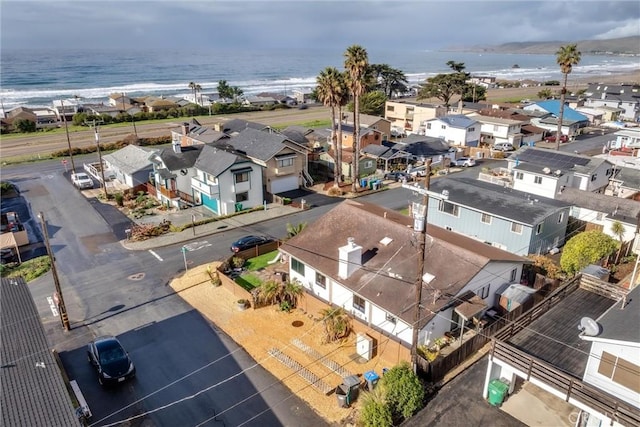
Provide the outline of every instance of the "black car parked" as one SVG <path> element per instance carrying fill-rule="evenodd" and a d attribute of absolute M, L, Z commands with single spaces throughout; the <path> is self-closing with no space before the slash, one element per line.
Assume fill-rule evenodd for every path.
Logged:
<path fill-rule="evenodd" d="M 407 181 L 411 181 L 412 179 L 411 175 L 405 172 L 400 171 L 396 171 L 394 172 L 390 172 L 385 174 L 384 177 L 385 180 L 393 180 L 397 182 L 402 181 L 403 179 Z"/>
<path fill-rule="evenodd" d="M 95 339 L 88 344 L 87 356 L 89 362 L 96 368 L 100 385 L 111 384 L 117 384 L 131 378 L 135 377 L 136 369 L 128 354 L 123 347 L 117 338 L 110 336 L 104 336 Z"/>
<path fill-rule="evenodd" d="M 231 251 L 235 253 L 242 251 L 246 249 L 254 248 L 256 246 L 268 243 L 273 242 L 273 239 L 268 237 L 262 236 L 248 235 L 250 236 L 245 236 L 238 240 L 234 242 L 231 246 Z"/>

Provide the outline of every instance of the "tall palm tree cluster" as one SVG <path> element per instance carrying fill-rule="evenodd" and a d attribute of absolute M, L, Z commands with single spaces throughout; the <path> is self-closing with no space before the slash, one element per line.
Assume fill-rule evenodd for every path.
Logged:
<path fill-rule="evenodd" d="M 342 165 L 342 110 L 351 101 L 353 105 L 353 122 L 354 126 L 352 151 L 353 155 L 351 171 L 352 191 L 356 192 L 359 184 L 360 120 L 361 99 L 365 95 L 374 91 L 380 91 L 385 97 L 389 97 L 395 92 L 406 92 L 408 81 L 402 71 L 393 68 L 386 64 L 369 64 L 367 51 L 361 45 L 353 45 L 348 47 L 344 53 L 344 65 L 345 71 L 341 72 L 334 67 L 328 67 L 321 71 L 317 78 L 316 98 L 330 109 L 332 128 L 332 149 L 335 154 L 334 169 L 334 186 L 338 187 L 343 180 Z"/>

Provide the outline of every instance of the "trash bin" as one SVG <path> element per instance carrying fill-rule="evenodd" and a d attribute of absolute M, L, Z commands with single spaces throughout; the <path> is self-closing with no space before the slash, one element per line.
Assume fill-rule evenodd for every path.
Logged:
<path fill-rule="evenodd" d="M 242 211 L 243 210 L 243 206 L 242 203 L 235 203 L 235 211 L 238 212 Z"/>
<path fill-rule="evenodd" d="M 364 179 L 361 179 L 360 184 L 361 188 L 366 188 L 368 183 L 368 180 L 366 178 L 362 178 Z"/>
<path fill-rule="evenodd" d="M 364 373 L 364 378 L 366 382 L 367 389 L 368 391 L 372 391 L 376 385 L 379 380 L 379 376 L 375 371 L 371 370 Z"/>
<path fill-rule="evenodd" d="M 495 380 L 490 381 L 488 389 L 488 399 L 489 403 L 493 406 L 500 406 L 503 402 L 509 387 L 509 386 L 498 379 L 493 379 Z"/>
<path fill-rule="evenodd" d="M 350 404 L 350 392 L 348 387 L 343 384 L 336 386 L 335 392 L 337 399 L 338 406 L 342 408 L 348 408 Z"/>
<path fill-rule="evenodd" d="M 357 399 L 360 385 L 360 380 L 357 375 L 348 376 L 343 378 L 343 383 L 342 385 L 347 387 L 349 391 L 349 403 Z"/>

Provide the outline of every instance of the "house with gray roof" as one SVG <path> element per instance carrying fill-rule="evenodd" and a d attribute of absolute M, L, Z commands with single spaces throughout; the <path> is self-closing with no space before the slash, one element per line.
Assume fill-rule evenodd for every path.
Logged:
<path fill-rule="evenodd" d="M 444 163 L 445 158 L 449 158 L 451 161 L 455 159 L 456 150 L 450 147 L 448 143 L 441 138 L 412 134 L 400 140 L 397 140 L 392 147 L 401 150 L 410 154 L 411 160 L 424 163 L 431 158 L 433 168 Z"/>
<path fill-rule="evenodd" d="M 614 174 L 611 178 L 609 187 L 606 189 L 605 194 L 623 198 L 635 198 L 640 192 L 640 169 L 627 167 L 616 166 Z"/>
<path fill-rule="evenodd" d="M 63 375 L 48 343 L 46 334 L 37 308 L 28 286 L 22 277 L 10 278 L 2 277 L 0 285 L 0 339 L 1 344 L 0 349 L 0 426 L 81 426 L 65 383 Z"/>
<path fill-rule="evenodd" d="M 525 146 L 512 153 L 507 159 L 508 169 L 512 175 L 512 183 L 513 189 L 544 197 L 553 198 L 564 188 L 571 187 L 590 192 L 604 192 L 614 172 L 614 166 L 606 159 L 571 153 Z"/>
<path fill-rule="evenodd" d="M 376 159 L 376 169 L 386 172 L 390 171 L 393 165 L 399 166 L 403 169 L 408 166 L 411 154 L 405 151 L 397 144 L 392 144 L 392 146 L 382 145 L 368 145 L 361 150 L 362 155 L 368 158 Z"/>
<path fill-rule="evenodd" d="M 174 143 L 170 149 L 164 149 L 155 151 L 148 157 L 153 166 L 152 179 L 152 186 L 148 186 L 148 190 L 155 191 L 154 195 L 164 206 L 180 208 L 187 206 L 194 205 L 195 201 L 191 185 L 192 183 L 191 179 L 197 174 L 194 165 L 205 145 L 197 145 L 182 147 L 178 143 Z"/>
<path fill-rule="evenodd" d="M 138 185 L 143 184 L 148 182 L 150 177 L 153 173 L 153 166 L 149 158 L 150 154 L 155 150 L 152 149 L 129 144 L 123 148 L 112 153 L 102 156 L 107 168 L 113 171 L 116 180 L 132 188 Z"/>
<path fill-rule="evenodd" d="M 556 200 L 563 201 L 572 205 L 570 215 L 578 220 L 583 221 L 598 229 L 617 240 L 621 238 L 623 242 L 628 242 L 634 238 L 637 225 L 640 220 L 640 202 L 632 199 L 625 199 L 609 195 L 597 193 L 591 193 L 573 188 L 566 188 L 556 196 Z M 624 229 L 624 233 L 621 237 L 613 233 L 611 225 L 616 222 L 622 223 Z"/>
<path fill-rule="evenodd" d="M 424 271 L 418 272 L 418 259 L 421 254 L 411 218 L 383 207 L 354 200 L 345 200 L 308 226 L 300 233 L 284 243 L 279 249 L 287 260 L 291 279 L 299 282 L 308 294 L 304 297 L 334 307 L 343 307 L 356 324 L 354 329 L 365 332 L 385 344 L 376 347 L 379 355 L 389 351 L 394 360 L 408 360 L 411 345 L 429 345 L 449 331 L 467 331 L 493 303 L 496 291 L 504 284 L 520 280 L 523 265 L 529 262 L 525 258 L 453 232 L 431 225 L 427 228 Z M 416 283 L 421 287 L 420 304 L 416 305 Z M 415 324 L 419 330 L 416 343 L 413 336 Z"/>
<path fill-rule="evenodd" d="M 445 177 L 431 181 L 430 190 L 434 194 L 430 196 L 427 219 L 428 223 L 468 236 L 479 241 L 519 255 L 544 254 L 564 244 L 566 231 L 571 205 L 565 202 L 543 197 L 469 178 Z"/>
<path fill-rule="evenodd" d="M 191 178 L 191 187 L 196 204 L 201 204 L 211 210 L 218 215 L 226 215 L 246 209 L 262 205 L 264 200 L 262 166 L 253 162 L 247 157 L 236 152 L 231 152 L 205 144 L 194 165 L 194 174 Z"/>
<path fill-rule="evenodd" d="M 630 290 L 584 275 L 579 275 L 536 306 L 534 316 L 524 316 L 519 319 L 517 328 L 505 328 L 494 335 L 483 386 L 483 398 L 487 398 L 491 391 L 491 382 L 504 377 L 509 383 L 508 395 L 515 392 L 517 383 L 526 387 L 528 382 L 547 392 L 549 406 L 559 403 L 572 405 L 576 425 L 595 426 L 640 426 L 640 330 L 637 326 L 640 322 L 640 286 Z"/>
<path fill-rule="evenodd" d="M 188 147 L 194 145 L 199 145 L 213 143 L 228 138 L 228 135 L 221 131 L 202 126 L 196 119 L 192 119 L 188 122 L 184 122 L 178 127 L 171 130 L 172 146 L 177 144 L 183 147 Z"/>
<path fill-rule="evenodd" d="M 260 123 L 254 122 L 249 121 L 241 119 L 231 119 L 218 124 L 213 128 L 228 135 L 232 136 L 248 128 L 259 130 L 264 130 L 268 128 L 268 126 Z"/>
<path fill-rule="evenodd" d="M 442 139 L 451 145 L 455 146 L 472 147 L 479 147 L 481 131 L 481 124 L 474 119 L 462 114 L 453 114 L 428 120 L 421 124 L 421 134 Z"/>
<path fill-rule="evenodd" d="M 606 107 L 620 109 L 620 118 L 626 121 L 637 122 L 640 118 L 640 86 L 636 84 L 619 84 L 597 83 L 595 84 L 589 84 L 585 94 L 586 99 L 585 106 L 597 108 Z"/>
<path fill-rule="evenodd" d="M 255 163 L 263 167 L 263 181 L 265 188 L 267 200 L 271 200 L 271 195 L 296 190 L 306 184 L 311 186 L 313 182 L 308 172 L 308 148 L 291 140 L 284 135 L 270 128 L 263 130 L 258 130 L 248 127 L 215 145 L 228 151 L 235 151 L 247 156 Z"/>

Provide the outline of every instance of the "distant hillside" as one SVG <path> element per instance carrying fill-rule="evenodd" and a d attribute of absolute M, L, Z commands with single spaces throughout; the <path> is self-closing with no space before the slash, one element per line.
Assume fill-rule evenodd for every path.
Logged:
<path fill-rule="evenodd" d="M 463 47 L 461 46 L 444 49 L 446 51 L 456 51 L 498 53 L 527 54 L 555 54 L 561 46 L 576 42 L 557 41 L 547 41 L 545 42 L 514 42 L 491 46 L 471 46 Z M 602 40 L 589 40 L 577 41 L 577 49 L 584 55 L 597 54 L 640 55 L 640 36 L 634 36 L 630 37 Z"/>

